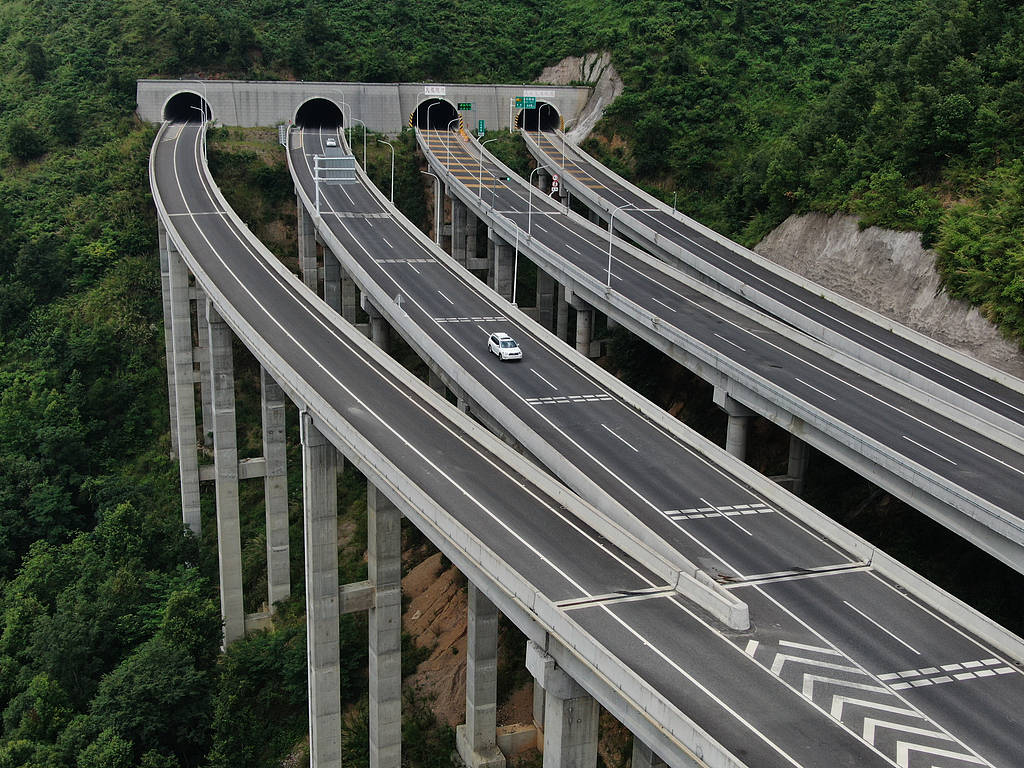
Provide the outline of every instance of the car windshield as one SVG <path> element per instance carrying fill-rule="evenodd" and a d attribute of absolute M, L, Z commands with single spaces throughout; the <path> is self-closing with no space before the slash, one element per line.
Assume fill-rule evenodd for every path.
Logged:
<path fill-rule="evenodd" d="M 500 344 L 502 348 L 514 348 L 518 345 L 513 340 L 509 339 L 507 340 L 502 340 Z"/>

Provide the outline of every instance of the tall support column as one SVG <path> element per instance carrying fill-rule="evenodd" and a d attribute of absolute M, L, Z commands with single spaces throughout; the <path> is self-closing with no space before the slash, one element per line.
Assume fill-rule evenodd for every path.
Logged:
<path fill-rule="evenodd" d="M 220 592 L 224 647 L 243 636 L 245 615 L 243 599 L 238 486 L 238 463 L 231 331 L 208 300 L 205 309 L 209 325 L 209 375 L 212 392 L 212 427 L 214 447 L 216 510 Z"/>
<path fill-rule="evenodd" d="M 791 478 L 792 485 L 791 489 L 794 494 L 799 495 L 803 492 L 809 456 L 809 446 L 801 439 L 795 435 L 790 435 L 787 475 Z"/>
<path fill-rule="evenodd" d="M 666 762 L 659 757 L 643 742 L 634 735 L 631 768 L 666 768 Z M 696 767 L 696 762 L 692 764 Z"/>
<path fill-rule="evenodd" d="M 545 692 L 544 715 L 544 768 L 595 768 L 597 759 L 599 707 L 596 701 L 577 683 L 555 664 L 554 660 L 533 642 L 528 641 L 526 664 L 528 669 L 541 684 Z"/>
<path fill-rule="evenodd" d="M 369 733 L 370 755 L 369 764 L 371 768 L 401 768 L 401 530 L 399 509 L 372 484 L 367 485 L 368 545 L 368 576 L 375 589 L 374 603 L 369 612 Z"/>
<path fill-rule="evenodd" d="M 536 301 L 538 322 L 549 331 L 554 331 L 554 314 L 555 286 L 554 279 L 538 266 L 537 271 L 537 288 Z"/>
<path fill-rule="evenodd" d="M 196 351 L 196 359 L 199 369 L 201 411 L 202 415 L 201 443 L 206 446 L 212 445 L 213 421 L 211 386 L 211 379 L 209 373 L 210 359 L 209 355 L 210 339 L 206 309 L 207 299 L 202 287 L 197 284 L 194 287 L 198 347 Z"/>
<path fill-rule="evenodd" d="M 428 368 L 428 384 L 434 391 L 443 396 L 445 395 L 446 387 L 441 377 L 433 368 Z"/>
<path fill-rule="evenodd" d="M 493 603 L 470 582 L 468 588 L 467 654 L 466 665 L 466 723 L 456 728 L 456 745 L 460 756 L 468 768 L 504 768 L 507 760 L 496 745 L 497 673 L 497 654 L 499 613 Z"/>
<path fill-rule="evenodd" d="M 568 313 L 569 307 L 566 298 L 566 291 L 564 286 L 560 284 L 557 286 L 556 307 L 556 333 L 558 338 L 564 342 L 568 342 Z"/>
<path fill-rule="evenodd" d="M 723 389 L 716 387 L 713 396 L 714 401 L 728 416 L 727 432 L 725 449 L 730 454 L 741 460 L 745 460 L 748 427 L 750 412 L 745 406 L 735 400 Z"/>
<path fill-rule="evenodd" d="M 174 379 L 178 453 L 183 522 L 198 536 L 201 526 L 198 457 L 197 452 L 193 349 L 188 278 L 188 268 L 177 249 L 168 241 L 169 288 L 171 308 Z"/>
<path fill-rule="evenodd" d="M 297 210 L 298 252 L 300 272 L 304 284 L 316 293 L 318 288 L 317 261 L 316 244 L 314 226 L 312 218 L 305 208 L 301 200 L 297 198 Z"/>
<path fill-rule="evenodd" d="M 452 220 L 452 237 L 451 254 L 454 260 L 463 266 L 467 265 L 467 252 L 466 245 L 467 233 L 466 229 L 468 212 L 465 203 L 453 196 L 451 200 Z"/>
<path fill-rule="evenodd" d="M 594 311 L 592 308 L 576 309 L 576 336 L 575 343 L 576 349 L 579 353 L 589 357 L 591 348 Z"/>
<path fill-rule="evenodd" d="M 496 276 L 495 261 L 496 256 L 495 251 L 495 245 L 497 236 L 489 226 L 486 251 L 488 264 L 486 281 L 489 288 L 494 289 Z"/>
<path fill-rule="evenodd" d="M 316 768 L 340 768 L 342 763 L 340 738 L 341 718 L 339 635 L 339 601 L 337 535 L 337 451 L 314 425 L 308 413 L 302 413 L 301 420 L 303 467 L 304 546 L 307 622 L 307 659 L 310 753 L 310 765 Z"/>
<path fill-rule="evenodd" d="M 477 258 L 477 242 L 478 220 L 474 213 L 466 206 L 463 206 L 466 218 L 466 255 L 467 259 L 466 266 L 470 266 L 471 262 Z"/>
<path fill-rule="evenodd" d="M 325 244 L 323 248 L 324 260 L 324 301 L 335 311 L 341 313 L 342 309 L 341 280 L 341 265 L 339 259 Z"/>
<path fill-rule="evenodd" d="M 355 282 L 343 268 L 341 274 L 341 312 L 344 319 L 355 326 L 357 318 L 357 303 L 356 286 Z"/>
<path fill-rule="evenodd" d="M 385 352 L 390 352 L 390 329 L 386 320 L 379 310 L 368 301 L 364 302 L 364 308 L 369 316 L 370 324 L 370 337 L 374 344 Z"/>
<path fill-rule="evenodd" d="M 266 470 L 264 480 L 268 597 L 268 603 L 272 610 L 275 603 L 290 596 L 290 555 L 287 483 L 286 428 L 286 406 L 284 394 L 281 388 L 265 369 L 261 368 L 262 434 Z"/>
<path fill-rule="evenodd" d="M 173 460 L 178 454 L 177 410 L 175 398 L 174 363 L 170 285 L 170 277 L 168 259 L 168 239 L 166 229 L 162 222 L 158 218 L 158 236 L 165 346 L 165 357 L 168 392 L 170 431 L 170 456 Z"/>
<path fill-rule="evenodd" d="M 494 290 L 501 296 L 509 301 L 513 301 L 513 283 L 514 251 L 512 246 L 497 237 L 494 241 Z"/>
<path fill-rule="evenodd" d="M 444 221 L 446 218 L 445 201 L 448 201 L 447 207 L 451 212 L 452 217 L 454 218 L 454 206 L 456 202 L 447 185 L 444 186 L 444 194 L 440 201 L 441 209 L 439 213 L 441 224 L 441 237 L 440 246 L 450 255 L 452 255 L 452 245 L 453 241 L 452 234 L 452 223 Z"/>

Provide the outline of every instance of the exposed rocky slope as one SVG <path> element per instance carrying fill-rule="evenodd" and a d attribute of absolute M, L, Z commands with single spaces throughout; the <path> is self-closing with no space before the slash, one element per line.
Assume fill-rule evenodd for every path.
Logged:
<path fill-rule="evenodd" d="M 934 266 L 936 253 L 921 247 L 919 234 L 872 227 L 860 230 L 857 216 L 813 214 L 790 217 L 754 247 L 758 253 L 822 285 L 942 342 L 1019 377 L 1024 377 L 1024 357 L 1016 344 L 1002 337 L 998 330 L 974 307 L 946 295 Z"/>

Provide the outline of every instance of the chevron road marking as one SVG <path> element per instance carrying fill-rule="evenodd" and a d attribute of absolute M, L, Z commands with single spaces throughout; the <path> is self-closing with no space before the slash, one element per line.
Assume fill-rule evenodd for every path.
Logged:
<path fill-rule="evenodd" d="M 911 760 L 921 768 L 951 768 L 990 764 L 895 693 L 894 688 L 870 674 L 838 649 L 781 639 L 775 648 L 755 640 L 747 640 L 743 651 L 822 711 L 901 768 L 911 768 Z M 909 672 L 940 672 L 939 667 Z M 928 754 L 934 758 L 934 762 L 921 762 Z M 889 673 L 888 679 L 899 678 L 901 673 Z M 974 662 L 979 668 L 986 662 Z M 887 734 L 896 734 L 897 740 Z"/>
<path fill-rule="evenodd" d="M 988 762 L 977 756 L 969 754 L 956 752 L 904 742 L 897 742 L 896 762 L 901 768 L 909 768 L 910 752 L 917 752 L 942 757 L 953 758 L 968 763 L 979 765 L 990 765 Z"/>

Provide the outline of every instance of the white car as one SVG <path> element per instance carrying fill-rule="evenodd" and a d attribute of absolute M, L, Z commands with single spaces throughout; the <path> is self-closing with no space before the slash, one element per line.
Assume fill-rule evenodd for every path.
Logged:
<path fill-rule="evenodd" d="M 325 141 L 325 146 L 330 147 L 338 147 L 337 139 L 333 137 L 327 137 Z"/>
<path fill-rule="evenodd" d="M 488 341 L 488 351 L 496 355 L 502 360 L 521 360 L 523 356 L 522 350 L 514 340 L 507 334 L 502 332 L 490 334 Z"/>

